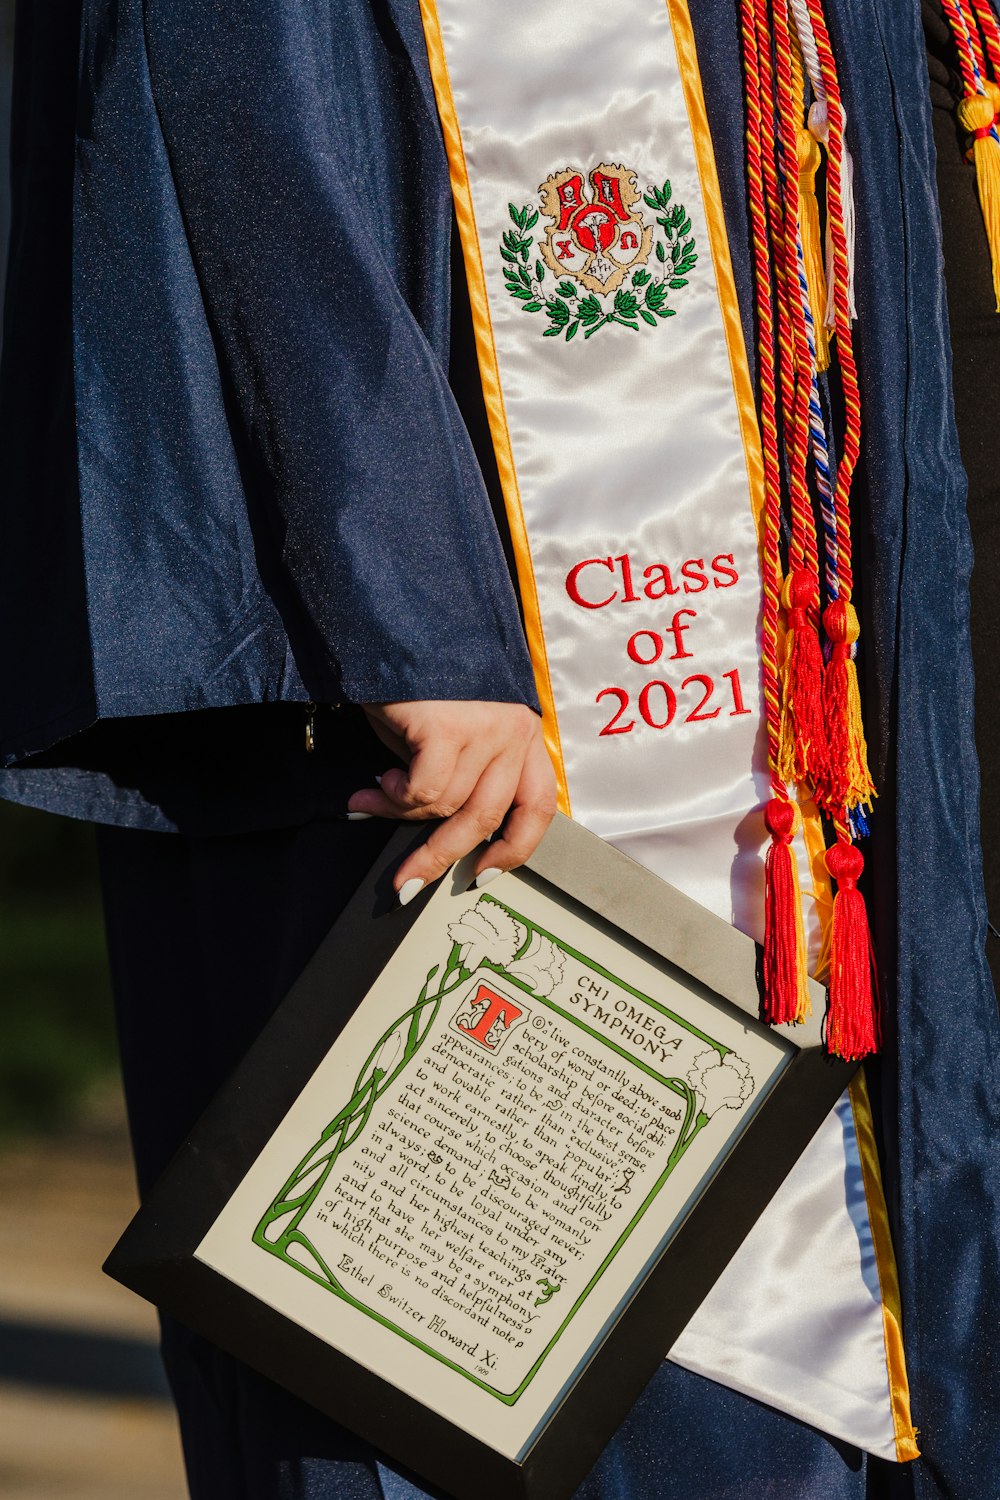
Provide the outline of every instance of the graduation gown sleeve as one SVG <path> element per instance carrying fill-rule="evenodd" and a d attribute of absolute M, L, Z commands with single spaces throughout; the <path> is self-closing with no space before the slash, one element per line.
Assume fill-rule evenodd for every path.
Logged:
<path fill-rule="evenodd" d="M 238 6 L 205 6 L 198 0 L 149 0 L 144 29 L 151 87 L 195 268 L 213 335 L 250 504 L 280 563 L 279 587 L 288 586 L 307 617 L 322 673 L 352 702 L 435 697 L 533 701 L 533 685 L 515 602 L 481 477 L 446 378 L 450 202 L 437 121 L 419 41 L 403 40 L 386 5 L 362 0 L 330 6 L 315 0 L 252 0 Z"/>

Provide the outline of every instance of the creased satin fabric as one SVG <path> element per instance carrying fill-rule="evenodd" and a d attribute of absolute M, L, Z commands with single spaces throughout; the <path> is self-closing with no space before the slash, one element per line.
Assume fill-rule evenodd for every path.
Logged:
<path fill-rule="evenodd" d="M 666 8 L 656 0 L 633 0 L 611 16 L 604 6 L 513 2 L 500 29 L 483 9 L 445 0 L 437 8 L 471 190 L 500 370 L 503 404 L 542 617 L 542 628 L 572 815 L 747 931 L 759 931 L 762 907 L 760 802 L 766 795 L 766 766 L 760 755 L 758 620 L 760 581 L 755 519 L 695 157 Z M 656 328 L 605 327 L 589 338 L 543 337 L 544 316 L 532 315 L 506 291 L 500 241 L 510 226 L 508 204 L 537 206 L 539 183 L 568 165 L 586 174 L 601 162 L 631 167 L 642 190 L 671 181 L 672 200 L 689 214 L 699 260 L 686 285 L 669 293 L 676 315 Z M 666 681 L 679 700 L 673 723 L 661 730 L 644 723 L 638 697 L 650 681 Z M 738 671 L 747 713 L 736 714 L 726 671 Z M 670 711 L 665 689 L 650 694 L 651 717 L 661 723 Z M 610 686 L 630 695 L 627 709 L 611 724 L 621 697 L 596 697 Z M 697 709 L 710 681 L 714 687 L 702 720 L 681 722 Z M 548 220 L 540 219 L 529 264 L 535 262 Z M 582 563 L 572 585 L 583 605 L 568 593 L 567 576 Z M 718 556 L 740 579 L 710 567 Z M 669 627 L 679 610 L 681 634 L 676 643 Z M 632 588 L 624 580 L 621 557 L 629 558 Z M 693 673 L 707 680 L 681 689 Z M 557 281 L 548 269 L 543 294 Z"/>
<path fill-rule="evenodd" d="M 890 1460 L 896 1459 L 895 1425 L 882 1388 L 872 1401 L 872 1373 L 880 1369 L 884 1387 L 886 1366 L 880 1283 L 850 1100 L 846 1093 L 793 1169 L 771 1211 L 762 1217 L 670 1352 L 671 1360 L 816 1425 L 816 1412 L 823 1412 L 822 1427 L 830 1434 Z"/>
<path fill-rule="evenodd" d="M 536 590 L 541 630 L 532 643 L 542 702 L 555 716 L 570 808 L 576 818 L 715 912 L 759 938 L 763 907 L 760 803 L 768 795 L 761 720 L 758 625 L 761 602 L 753 440 L 740 425 L 739 402 L 749 391 L 744 351 L 727 344 L 723 308 L 737 309 L 726 244 L 711 243 L 703 191 L 717 203 L 717 184 L 700 171 L 677 53 L 688 37 L 686 12 L 653 0 L 628 0 L 611 15 L 603 6 L 510 0 L 503 28 L 460 0 L 423 6 L 465 244 L 473 309 L 496 362 L 499 391 L 488 395 L 495 443 L 511 463 L 505 494 L 515 539 L 522 528 L 531 566 L 519 557 L 520 587 Z M 888 1375 L 880 1288 L 849 1101 L 846 1096 L 670 1357 L 884 1458 L 897 1459 L 896 1420 L 910 1433 L 908 1410 L 894 1411 Z M 601 162 L 631 167 L 641 188 L 668 180 L 690 223 L 700 259 L 669 298 L 677 314 L 661 327 L 579 329 L 574 342 L 543 334 L 540 315 L 509 294 L 501 245 L 511 223 L 509 205 L 538 207 L 539 184 L 569 166 L 585 178 Z M 685 680 L 709 698 L 656 729 L 641 712 L 643 688 L 656 679 L 654 723 L 664 722 L 670 692 L 683 704 Z M 553 235 L 551 245 L 579 263 L 580 241 Z M 541 262 L 531 283 L 539 302 L 550 294 Z M 541 35 L 559 36 L 557 77 Z M 546 234 L 542 213 L 529 263 Z"/>

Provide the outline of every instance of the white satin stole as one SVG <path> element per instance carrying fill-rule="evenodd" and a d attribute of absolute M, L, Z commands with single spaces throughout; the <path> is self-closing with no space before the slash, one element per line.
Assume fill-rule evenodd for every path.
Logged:
<path fill-rule="evenodd" d="M 499 7 L 459 0 L 423 0 L 425 29 L 451 163 L 489 408 L 543 704 L 556 721 L 567 804 L 576 819 L 747 933 L 760 938 L 763 906 L 763 802 L 769 794 L 759 685 L 761 582 L 755 508 L 759 498 L 756 426 L 712 161 L 706 161 L 707 126 L 690 117 L 678 51 L 691 87 L 692 42 L 681 0 L 507 0 Z M 881 1294 L 850 1106 L 846 1094 L 668 1357 L 883 1458 L 898 1457 Z M 631 171 L 642 194 L 671 183 L 670 209 L 683 204 L 698 262 L 666 295 L 673 317 L 580 326 L 569 340 L 543 306 L 562 280 L 574 316 L 588 288 L 569 273 L 590 267 L 611 286 L 621 261 L 663 280 L 656 210 L 641 200 L 631 208 L 653 232 L 643 261 L 641 231 L 623 221 L 614 172 L 591 178 L 600 165 Z M 565 215 L 577 234 L 547 234 L 555 219 L 541 212 L 540 184 L 566 174 Z M 501 253 L 509 232 L 533 239 L 527 261 Z M 511 293 L 509 268 L 527 264 L 527 297 Z M 522 233 L 508 207 L 540 212 L 536 224 Z M 807 897 L 805 915 L 816 948 L 815 903 Z M 611 293 L 597 297 L 603 315 L 615 308 Z M 813 885 L 803 856 L 803 889 Z"/>

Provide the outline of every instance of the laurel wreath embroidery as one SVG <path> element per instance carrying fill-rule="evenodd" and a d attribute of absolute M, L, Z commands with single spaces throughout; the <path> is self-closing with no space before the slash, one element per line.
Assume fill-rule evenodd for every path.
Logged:
<path fill-rule="evenodd" d="M 582 326 L 584 340 L 613 323 L 637 332 L 641 322 L 653 328 L 677 313 L 668 303 L 669 291 L 682 289 L 698 259 L 689 216 L 683 204 L 671 204 L 672 190 L 669 179 L 659 188 L 652 186 L 642 199 L 657 215 L 656 222 L 662 232 L 655 242 L 655 256 L 664 273 L 659 278 L 642 266 L 616 291 L 610 311 L 592 291 L 585 295 L 567 278 L 558 282 L 551 294 L 543 290 L 548 268 L 536 257 L 533 276 L 528 266 L 534 250 L 534 230 L 540 213 L 529 204 L 520 209 L 509 203 L 509 214 L 514 227 L 503 232 L 500 247 L 508 293 L 522 305 L 522 311 L 533 314 L 544 312 L 550 322 L 542 336 L 573 339 Z"/>

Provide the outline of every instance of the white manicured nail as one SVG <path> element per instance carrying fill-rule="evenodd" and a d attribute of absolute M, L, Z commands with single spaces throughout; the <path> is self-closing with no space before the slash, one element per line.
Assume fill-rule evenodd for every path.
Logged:
<path fill-rule="evenodd" d="M 347 815 L 347 820 L 352 821 L 371 819 L 375 815 L 362 811 L 348 811 Z"/>
<path fill-rule="evenodd" d="M 498 867 L 488 867 L 479 873 L 475 881 L 476 888 L 482 888 L 494 880 L 495 878 L 504 873 L 502 869 Z"/>
<path fill-rule="evenodd" d="M 407 905 L 424 887 L 425 883 L 422 879 L 416 878 L 411 878 L 404 883 L 398 893 L 399 902 L 401 906 Z"/>

